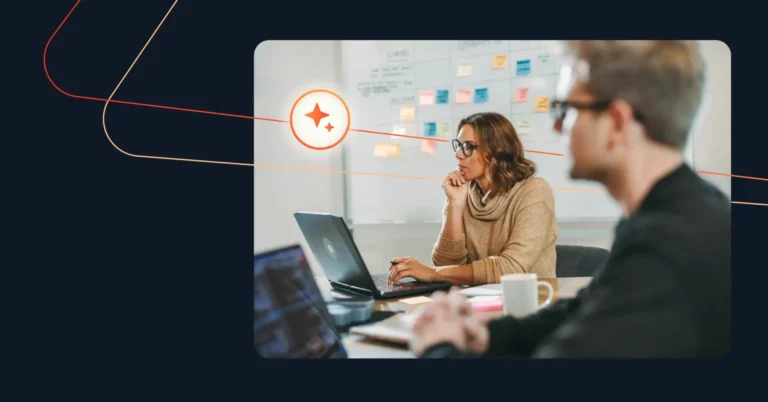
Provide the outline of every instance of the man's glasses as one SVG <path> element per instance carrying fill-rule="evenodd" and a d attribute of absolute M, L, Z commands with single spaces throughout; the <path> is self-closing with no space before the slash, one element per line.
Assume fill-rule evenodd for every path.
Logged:
<path fill-rule="evenodd" d="M 613 101 L 611 100 L 606 100 L 590 102 L 561 101 L 555 100 L 551 102 L 550 108 L 550 112 L 556 124 L 561 124 L 565 118 L 569 109 L 584 110 L 590 110 L 598 112 L 604 111 L 610 106 Z M 641 116 L 635 111 L 634 116 L 637 121 L 642 122 Z"/>
<path fill-rule="evenodd" d="M 466 142 L 462 142 L 457 139 L 452 139 L 452 146 L 455 153 L 460 147 L 463 154 L 468 157 L 472 155 L 473 151 L 479 146 L 472 143 Z"/>

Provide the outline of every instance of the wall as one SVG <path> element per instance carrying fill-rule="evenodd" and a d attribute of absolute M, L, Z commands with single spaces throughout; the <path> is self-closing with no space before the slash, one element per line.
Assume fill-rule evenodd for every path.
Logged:
<path fill-rule="evenodd" d="M 260 43 L 254 52 L 254 116 L 288 120 L 293 102 L 305 91 L 319 87 L 340 89 L 341 72 L 340 63 L 340 43 L 336 41 L 269 41 Z M 292 243 L 305 243 L 292 214 L 301 210 L 343 214 L 343 192 L 341 174 L 255 167 L 254 172 L 254 248 L 255 252 Z M 325 169 L 341 169 L 340 148 L 318 152 L 306 148 L 295 139 L 288 124 L 254 120 L 254 163 L 287 166 L 295 166 Z M 313 270 L 317 268 L 315 261 L 309 256 Z"/>
<path fill-rule="evenodd" d="M 701 41 L 703 57 L 708 68 L 708 75 L 706 97 L 702 106 L 698 126 L 693 135 L 694 165 L 695 169 L 718 172 L 731 173 L 731 55 L 730 50 L 726 44 L 720 41 Z M 702 177 L 711 182 L 728 195 L 731 195 L 731 177 L 703 174 Z M 717 113 L 711 113 L 710 110 L 717 110 Z"/>

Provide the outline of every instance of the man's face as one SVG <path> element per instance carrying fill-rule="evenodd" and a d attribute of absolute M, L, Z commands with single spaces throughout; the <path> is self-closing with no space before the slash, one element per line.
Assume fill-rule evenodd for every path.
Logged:
<path fill-rule="evenodd" d="M 588 107 L 598 101 L 589 91 L 586 85 L 572 73 L 576 65 L 566 65 L 560 77 L 556 91 L 556 99 L 565 102 L 564 113 L 559 114 L 560 119 L 555 121 L 555 130 L 569 137 L 570 153 L 573 161 L 570 170 L 570 178 L 575 179 L 584 179 L 602 182 L 610 170 L 612 163 L 616 156 L 612 147 L 612 126 L 610 117 L 600 111 Z"/>

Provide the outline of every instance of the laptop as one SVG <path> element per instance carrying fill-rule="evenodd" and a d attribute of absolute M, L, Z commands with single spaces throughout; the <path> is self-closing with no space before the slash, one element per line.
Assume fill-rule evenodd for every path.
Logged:
<path fill-rule="evenodd" d="M 343 218 L 328 213 L 296 212 L 294 216 L 313 254 L 320 264 L 331 285 L 335 289 L 357 294 L 369 296 L 378 299 L 382 299 L 429 293 L 441 290 L 448 290 L 452 284 L 445 282 L 421 282 L 413 280 L 390 285 L 387 280 L 388 274 L 372 275 L 366 266 Z M 391 263 L 383 262 L 388 268 Z"/>
<path fill-rule="evenodd" d="M 327 303 L 317 285 L 304 253 L 299 244 L 254 254 L 254 346 L 260 357 L 268 358 L 344 359 L 349 357 L 343 345 L 341 335 L 327 307 Z"/>

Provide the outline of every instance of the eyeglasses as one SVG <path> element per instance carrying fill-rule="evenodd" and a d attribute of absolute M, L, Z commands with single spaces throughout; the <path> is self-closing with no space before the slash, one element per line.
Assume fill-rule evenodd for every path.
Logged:
<path fill-rule="evenodd" d="M 455 153 L 460 147 L 464 155 L 468 157 L 472 155 L 474 149 L 478 148 L 478 145 L 472 143 L 466 142 L 462 142 L 457 139 L 452 139 L 452 146 Z"/>
<path fill-rule="evenodd" d="M 590 102 L 584 102 L 562 101 L 555 100 L 551 102 L 550 108 L 550 112 L 556 124 L 562 123 L 566 116 L 569 109 L 584 110 L 590 110 L 600 112 L 605 110 L 610 106 L 613 101 L 611 100 L 605 100 Z M 634 116 L 637 121 L 642 122 L 642 116 L 635 111 L 634 112 Z"/>

